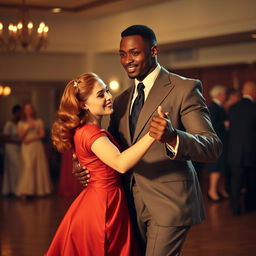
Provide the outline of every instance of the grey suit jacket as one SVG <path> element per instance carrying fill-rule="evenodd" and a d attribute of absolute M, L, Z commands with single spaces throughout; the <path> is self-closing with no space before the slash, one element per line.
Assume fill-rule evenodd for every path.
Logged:
<path fill-rule="evenodd" d="M 131 171 L 132 176 L 138 185 L 143 199 L 154 220 L 161 226 L 185 226 L 200 223 L 204 216 L 200 187 L 195 170 L 190 160 L 204 162 L 215 161 L 221 153 L 221 143 L 212 127 L 208 112 L 202 92 L 201 83 L 199 80 L 188 79 L 169 72 L 162 68 L 148 96 L 140 113 L 134 135 L 134 140 L 131 141 L 129 129 L 129 118 L 130 104 L 133 94 L 134 86 L 130 87 L 115 99 L 114 104 L 114 111 L 111 117 L 109 130 L 116 139 L 122 148 L 125 149 L 134 143 L 148 132 L 149 124 L 152 116 L 157 114 L 156 112 L 159 105 L 163 107 L 164 112 L 169 112 L 171 121 L 173 126 L 177 131 L 179 138 L 179 143 L 178 152 L 174 161 L 168 157 L 165 144 L 154 142 L 152 146 L 142 159 Z"/>

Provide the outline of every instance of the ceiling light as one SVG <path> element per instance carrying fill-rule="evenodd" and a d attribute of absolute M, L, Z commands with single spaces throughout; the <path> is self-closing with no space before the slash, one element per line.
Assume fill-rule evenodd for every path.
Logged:
<path fill-rule="evenodd" d="M 58 13 L 62 12 L 62 8 L 54 8 L 50 10 L 52 11 L 50 12 L 54 13 Z"/>
<path fill-rule="evenodd" d="M 118 91 L 120 87 L 120 85 L 118 81 L 114 80 L 110 81 L 109 85 L 110 89 L 114 91 Z"/>
<path fill-rule="evenodd" d="M 10 95 L 11 91 L 11 88 L 8 86 L 0 85 L 0 96 L 6 96 Z"/>

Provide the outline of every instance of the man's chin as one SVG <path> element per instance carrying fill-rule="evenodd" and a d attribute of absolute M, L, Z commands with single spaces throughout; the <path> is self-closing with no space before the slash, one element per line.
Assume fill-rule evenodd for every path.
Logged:
<path fill-rule="evenodd" d="M 132 79 L 134 79 L 138 76 L 136 74 L 132 73 L 127 73 L 129 78 Z"/>

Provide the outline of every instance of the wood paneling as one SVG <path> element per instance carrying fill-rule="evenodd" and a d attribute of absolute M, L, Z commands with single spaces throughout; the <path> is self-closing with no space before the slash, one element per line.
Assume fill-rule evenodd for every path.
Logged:
<path fill-rule="evenodd" d="M 241 89 L 241 87 L 245 81 L 250 80 L 256 80 L 256 62 L 251 64 L 238 64 L 218 66 L 201 67 L 185 69 L 169 69 L 170 71 L 178 74 L 184 76 L 192 78 L 200 79 L 203 84 L 203 92 L 208 104 L 210 100 L 209 94 L 209 90 L 215 85 L 223 85 L 229 88 Z"/>

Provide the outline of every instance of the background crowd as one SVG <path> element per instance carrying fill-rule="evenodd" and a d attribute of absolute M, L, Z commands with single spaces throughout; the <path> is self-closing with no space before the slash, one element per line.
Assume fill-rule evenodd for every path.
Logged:
<path fill-rule="evenodd" d="M 256 84 L 252 81 L 247 81 L 242 85 L 241 92 L 233 90 L 229 92 L 225 86 L 217 85 L 210 90 L 210 95 L 212 100 L 209 107 L 210 114 L 214 128 L 223 144 L 223 150 L 221 155 L 217 162 L 206 165 L 206 169 L 209 173 L 209 181 L 208 198 L 214 202 L 219 202 L 223 199 L 231 199 L 231 208 L 234 215 L 240 215 L 242 210 L 247 211 L 256 210 L 256 191 L 254 182 L 256 173 L 255 150 L 254 150 L 256 130 L 256 113 L 255 109 L 256 93 Z"/>

